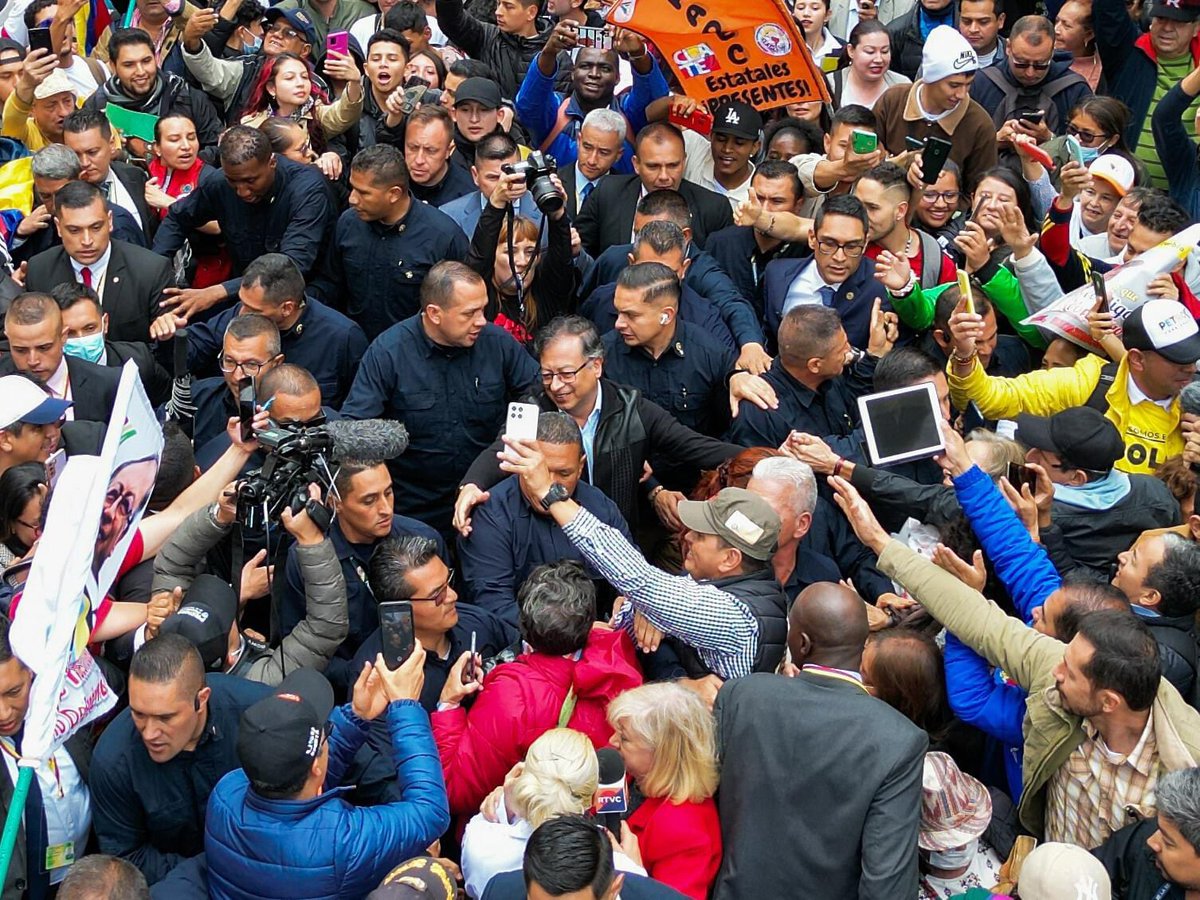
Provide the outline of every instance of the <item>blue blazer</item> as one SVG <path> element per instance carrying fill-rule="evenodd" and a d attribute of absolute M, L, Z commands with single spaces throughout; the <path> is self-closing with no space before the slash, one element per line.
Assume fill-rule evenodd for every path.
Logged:
<path fill-rule="evenodd" d="M 469 241 L 472 238 L 482 212 L 480 191 L 476 191 L 436 207 L 456 222 L 466 235 Z M 542 215 L 531 195 L 527 192 L 518 202 L 516 211 L 518 215 L 533 219 L 535 223 L 539 223 Z"/>
<path fill-rule="evenodd" d="M 890 299 L 884 287 L 874 276 L 875 267 L 873 261 L 863 256 L 858 267 L 836 291 L 832 305 L 839 315 L 851 345 L 864 350 L 868 343 L 872 308 L 876 299 L 882 299 L 884 311 L 891 309 Z M 768 341 L 772 352 L 777 351 L 777 333 L 783 317 L 783 309 L 789 288 L 808 266 L 815 264 L 815 257 L 799 259 L 780 259 L 770 262 L 764 272 L 764 314 Z"/>

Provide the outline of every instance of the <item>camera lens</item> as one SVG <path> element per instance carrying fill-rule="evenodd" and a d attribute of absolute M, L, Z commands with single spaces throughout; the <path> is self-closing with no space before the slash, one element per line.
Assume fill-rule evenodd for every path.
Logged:
<path fill-rule="evenodd" d="M 542 175 L 534 180 L 530 186 L 530 192 L 538 208 L 545 214 L 554 213 L 563 207 L 563 200 L 548 176 Z"/>

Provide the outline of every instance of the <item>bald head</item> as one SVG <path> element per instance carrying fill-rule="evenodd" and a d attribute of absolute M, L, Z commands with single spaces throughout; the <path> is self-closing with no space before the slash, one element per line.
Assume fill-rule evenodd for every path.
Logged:
<path fill-rule="evenodd" d="M 862 599 L 854 592 L 842 585 L 828 582 L 820 582 L 811 585 L 799 594 L 789 614 L 789 647 L 794 664 L 812 663 L 859 671 L 863 649 L 869 633 L 866 611 Z"/>

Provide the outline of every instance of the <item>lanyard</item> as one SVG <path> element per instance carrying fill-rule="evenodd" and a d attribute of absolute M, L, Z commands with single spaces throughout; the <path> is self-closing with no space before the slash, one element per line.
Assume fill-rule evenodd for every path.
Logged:
<path fill-rule="evenodd" d="M 54 756 L 52 754 L 47 761 L 48 766 L 55 779 L 58 799 L 62 799 L 65 795 L 62 787 L 61 778 L 59 767 Z M 4 738 L 0 740 L 0 748 L 5 754 L 15 761 L 20 762 L 21 756 L 16 751 L 10 739 Z"/>
<path fill-rule="evenodd" d="M 816 664 L 803 664 L 802 671 L 809 672 L 845 682 L 854 685 L 866 693 L 867 689 L 860 680 L 837 669 Z"/>

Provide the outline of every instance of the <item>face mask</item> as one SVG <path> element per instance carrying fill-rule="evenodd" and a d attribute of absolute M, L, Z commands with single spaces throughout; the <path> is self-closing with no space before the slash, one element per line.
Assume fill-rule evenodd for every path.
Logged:
<path fill-rule="evenodd" d="M 70 338 L 65 341 L 64 352 L 68 355 L 93 363 L 98 363 L 104 354 L 104 336 L 101 332 L 89 336 L 77 338 Z"/>
<path fill-rule="evenodd" d="M 250 42 L 243 41 L 244 55 L 251 55 L 256 53 L 262 48 L 263 39 L 261 36 L 257 36 L 250 32 L 246 32 L 250 37 Z"/>
<path fill-rule="evenodd" d="M 964 847 L 942 851 L 930 851 L 929 862 L 932 867 L 943 870 L 952 870 L 960 868 L 969 864 L 976 854 L 977 839 Z"/>

